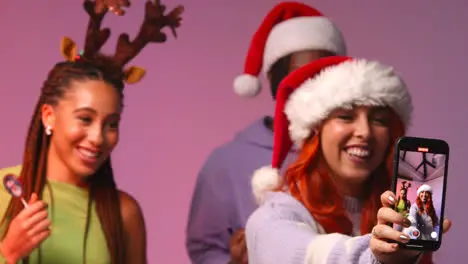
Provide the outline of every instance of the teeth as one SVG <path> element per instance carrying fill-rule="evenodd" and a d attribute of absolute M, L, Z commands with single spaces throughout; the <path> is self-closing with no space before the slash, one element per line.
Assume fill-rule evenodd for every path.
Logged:
<path fill-rule="evenodd" d="M 363 148 L 356 147 L 352 147 L 352 148 L 347 149 L 347 153 L 353 156 L 362 157 L 360 158 L 365 158 L 369 157 L 369 153 L 370 154 L 368 150 Z"/>
<path fill-rule="evenodd" d="M 81 153 L 85 156 L 89 158 L 94 158 L 98 157 L 98 153 L 96 152 L 92 152 L 85 149 L 80 148 L 80 153 Z"/>

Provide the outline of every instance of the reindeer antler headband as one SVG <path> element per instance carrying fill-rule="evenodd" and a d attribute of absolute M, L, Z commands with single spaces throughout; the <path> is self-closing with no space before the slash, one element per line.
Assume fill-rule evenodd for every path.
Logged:
<path fill-rule="evenodd" d="M 146 72 L 144 68 L 133 66 L 124 69 L 125 65 L 139 54 L 143 50 L 145 46 L 151 42 L 156 43 L 164 43 L 167 38 L 166 34 L 161 31 L 163 28 L 168 27 L 172 30 L 174 37 L 177 37 L 176 30 L 180 25 L 181 21 L 181 15 L 184 9 L 183 6 L 178 6 L 165 16 L 166 7 L 161 4 L 159 0 L 154 1 L 147 1 L 145 8 L 145 16 L 139 32 L 133 41 L 130 41 L 128 34 L 122 34 L 119 36 L 115 54 L 112 58 L 122 69 L 124 76 L 124 81 L 129 84 L 136 83 L 142 79 Z M 85 0 L 83 6 L 90 18 L 89 21 L 86 34 L 85 46 L 82 55 L 77 56 L 77 45 L 70 37 L 63 37 L 61 43 L 61 52 L 65 59 L 73 62 L 81 57 L 88 58 L 93 58 L 94 55 L 99 53 L 101 48 L 106 42 L 110 35 L 110 28 L 101 29 L 101 23 L 109 8 L 101 8 L 106 6 L 106 0 L 97 0 L 93 2 L 89 0 Z"/>
<path fill-rule="evenodd" d="M 411 183 L 407 182 L 408 181 L 403 181 L 402 184 L 402 188 L 400 189 L 404 190 L 408 190 L 411 186 Z"/>

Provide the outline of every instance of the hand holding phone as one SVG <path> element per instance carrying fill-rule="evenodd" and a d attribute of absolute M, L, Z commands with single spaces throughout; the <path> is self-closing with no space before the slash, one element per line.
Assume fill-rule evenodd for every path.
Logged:
<path fill-rule="evenodd" d="M 396 225 L 392 225 L 394 229 L 398 230 L 410 237 L 409 243 L 401 243 L 400 247 L 425 251 L 435 251 L 439 249 L 442 241 L 443 225 L 449 156 L 449 146 L 445 141 L 438 139 L 434 139 L 411 137 L 402 137 L 396 144 L 392 185 L 392 190 L 395 194 L 397 198 L 393 209 L 404 216 L 411 221 L 411 226 L 407 227 Z"/>

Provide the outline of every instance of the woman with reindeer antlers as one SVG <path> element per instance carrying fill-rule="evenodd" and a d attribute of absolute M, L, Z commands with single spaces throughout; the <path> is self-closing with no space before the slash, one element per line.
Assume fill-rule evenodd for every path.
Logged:
<path fill-rule="evenodd" d="M 411 183 L 410 183 L 406 181 L 402 181 L 401 183 L 401 187 L 395 206 L 396 211 L 403 215 L 403 216 L 407 217 L 408 215 L 411 204 L 409 200 L 407 198 L 408 189 L 411 187 Z"/>
<path fill-rule="evenodd" d="M 43 85 L 28 131 L 22 165 L 0 170 L 0 176 L 16 174 L 24 186 L 23 198 L 28 201 L 25 207 L 19 198 L 11 198 L 2 186 L 0 190 L 0 255 L 6 263 L 109 263 L 146 263 L 146 239 L 144 219 L 137 201 L 116 187 L 111 164 L 110 155 L 119 140 L 119 123 L 123 107 L 123 92 L 125 84 L 137 83 L 143 77 L 145 70 L 135 66 L 124 68 L 149 42 L 164 43 L 167 37 L 160 30 L 168 26 L 174 31 L 180 24 L 181 6 L 166 14 L 164 5 L 147 1 L 145 17 L 139 33 L 132 42 L 125 33 L 119 37 L 116 54 L 110 57 L 100 53 L 100 49 L 109 37 L 110 29 L 100 29 L 101 21 L 108 10 L 117 10 L 115 4 L 126 1 L 84 1 L 84 8 L 90 16 L 83 55 L 77 56 L 77 45 L 69 37 L 62 40 L 61 51 L 67 61 L 57 63 L 52 69 Z"/>
<path fill-rule="evenodd" d="M 401 184 L 401 188 L 399 192 L 399 194 L 394 206 L 395 211 L 399 213 L 405 217 L 408 217 L 408 215 L 411 204 L 407 197 L 408 191 L 412 184 L 406 181 L 402 181 Z M 396 224 L 395 223 L 394 227 L 396 230 L 401 231 L 405 228 L 404 227 L 400 225 Z"/>

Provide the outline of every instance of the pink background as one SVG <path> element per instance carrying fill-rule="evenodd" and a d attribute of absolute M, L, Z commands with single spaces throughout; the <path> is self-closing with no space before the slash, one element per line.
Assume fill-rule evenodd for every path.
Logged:
<path fill-rule="evenodd" d="M 278 0 L 242 0 L 230 1 L 208 0 L 165 0 L 168 7 L 185 4 L 184 24 L 176 41 L 170 36 L 167 44 L 150 46 L 132 63 L 149 68 L 149 74 L 142 83 L 127 88 L 125 112 L 120 145 L 113 156 L 118 184 L 139 199 L 144 209 L 148 231 L 150 263 L 189 263 L 184 246 L 185 228 L 189 202 L 197 172 L 211 149 L 231 138 L 234 133 L 261 115 L 271 113 L 273 106 L 267 88 L 257 100 L 241 100 L 232 93 L 232 80 L 242 69 L 244 56 L 251 36 L 265 14 Z M 465 224 L 468 214 L 464 203 L 455 198 L 465 190 L 468 183 L 464 167 L 468 146 L 466 142 L 468 109 L 466 105 L 468 74 L 466 59 L 468 12 L 468 4 L 461 0 L 439 1 L 337 1 L 315 0 L 309 2 L 331 17 L 342 29 L 347 39 L 350 54 L 379 60 L 395 66 L 402 74 L 411 88 L 416 108 L 412 135 L 446 139 L 451 145 L 447 214 L 454 222 L 453 230 L 446 235 L 441 249 L 435 256 L 442 263 L 456 263 L 466 255 L 466 238 L 468 230 Z M 2 123 L 0 166 L 17 165 L 21 160 L 26 129 L 43 80 L 53 63 L 62 59 L 59 52 L 59 42 L 62 35 L 68 35 L 81 45 L 84 38 L 84 30 L 87 19 L 79 0 L 18 1 L 14 0 L 3 0 L 0 18 L 2 41 L 0 45 L 2 88 L 0 119 Z M 110 42 L 105 47 L 105 51 L 113 51 L 117 34 L 125 30 L 134 35 L 142 18 L 144 1 L 133 1 L 134 5 L 124 18 L 107 17 L 105 23 L 114 29 Z"/>

